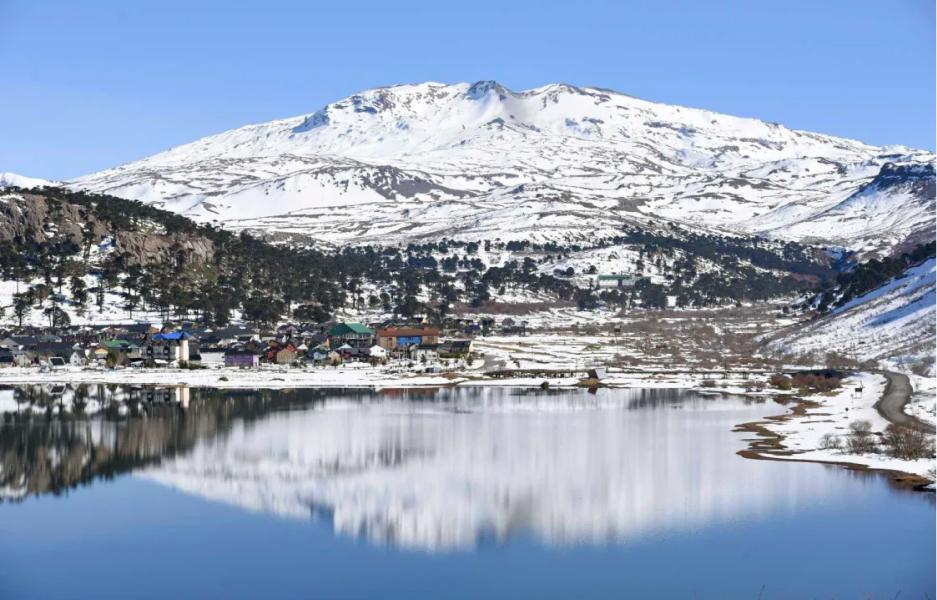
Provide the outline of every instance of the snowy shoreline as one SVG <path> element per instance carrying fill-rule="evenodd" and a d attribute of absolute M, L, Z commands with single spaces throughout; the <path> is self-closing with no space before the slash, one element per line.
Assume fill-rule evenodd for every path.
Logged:
<path fill-rule="evenodd" d="M 872 435 L 880 434 L 890 424 L 874 407 L 885 391 L 886 379 L 882 374 L 861 372 L 850 376 L 843 381 L 843 386 L 834 392 L 814 395 L 800 399 L 784 414 L 767 416 L 763 420 L 739 425 L 739 430 L 752 432 L 759 436 L 742 455 L 751 458 L 840 465 L 851 468 L 862 468 L 886 473 L 896 479 L 919 485 L 926 479 L 931 481 L 929 488 L 933 491 L 934 457 L 906 461 L 879 453 L 853 454 L 842 450 L 821 447 L 824 436 L 834 436 L 843 440 L 848 436 L 850 423 L 861 420 L 870 422 Z M 912 476 L 910 480 L 902 475 Z"/>
<path fill-rule="evenodd" d="M 792 405 L 784 414 L 768 414 L 760 421 L 738 425 L 739 431 L 749 431 L 757 435 L 740 454 L 752 458 L 822 463 L 866 468 L 891 474 L 902 473 L 918 478 L 933 478 L 934 459 L 902 460 L 879 454 L 849 454 L 833 449 L 819 449 L 824 435 L 846 436 L 850 423 L 859 420 L 870 421 L 874 433 L 881 433 L 889 423 L 874 407 L 884 392 L 885 376 L 873 373 L 857 373 L 845 379 L 842 387 L 834 392 L 798 398 L 795 394 L 767 387 L 757 392 L 745 388 L 750 381 L 743 379 L 722 380 L 714 387 L 708 373 L 659 373 L 654 375 L 614 372 L 600 383 L 603 388 L 670 388 L 689 389 L 708 394 L 732 394 L 779 399 L 790 397 Z M 395 373 L 361 364 L 332 368 L 299 369 L 283 367 L 248 369 L 219 367 L 193 370 L 154 369 L 95 370 L 72 368 L 45 372 L 34 368 L 8 368 L 0 372 L 0 385 L 43 384 L 107 384 L 137 386 L 182 386 L 227 389 L 281 389 L 310 387 L 387 389 L 450 386 L 492 386 L 538 388 L 546 383 L 553 388 L 569 388 L 581 385 L 581 379 L 576 377 L 536 377 L 491 379 L 470 371 L 445 375 Z"/>
<path fill-rule="evenodd" d="M 404 372 L 372 367 L 363 362 L 336 367 L 296 368 L 273 366 L 257 368 L 217 367 L 190 370 L 174 368 L 120 369 L 92 369 L 73 367 L 44 371 L 37 368 L 7 368 L 0 371 L 0 385 L 35 384 L 96 384 L 182 386 L 224 388 L 259 388 L 278 389 L 296 387 L 361 387 L 377 389 L 400 387 L 414 387 L 464 385 L 539 387 L 545 382 L 551 387 L 575 387 L 580 385 L 582 377 L 542 375 L 523 377 L 489 378 L 478 370 L 467 369 L 443 374 Z M 743 378 L 720 380 L 720 387 L 703 387 L 703 381 L 712 378 L 712 371 L 689 372 L 662 370 L 649 374 L 637 372 L 614 371 L 601 381 L 601 386 L 615 388 L 648 387 L 699 389 L 716 392 L 744 394 L 747 380 Z"/>

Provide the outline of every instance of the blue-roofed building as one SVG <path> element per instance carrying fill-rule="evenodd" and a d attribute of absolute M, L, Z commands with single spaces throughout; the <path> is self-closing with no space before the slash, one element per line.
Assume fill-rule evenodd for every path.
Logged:
<path fill-rule="evenodd" d="M 149 362 L 182 363 L 200 362 L 201 358 L 197 339 L 189 333 L 184 331 L 174 331 L 172 332 L 163 332 L 152 335 L 147 341 L 144 353 L 145 360 Z"/>

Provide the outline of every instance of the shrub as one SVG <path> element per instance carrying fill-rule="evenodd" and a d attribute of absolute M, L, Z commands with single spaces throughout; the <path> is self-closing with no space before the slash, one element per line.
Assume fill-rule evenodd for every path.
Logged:
<path fill-rule="evenodd" d="M 786 375 L 780 374 L 773 374 L 769 380 L 769 384 L 779 389 L 784 390 L 790 390 L 792 387 L 792 379 Z"/>
<path fill-rule="evenodd" d="M 855 421 L 850 424 L 850 432 L 848 436 L 846 446 L 850 453 L 861 454 L 873 453 L 877 451 L 877 441 L 871 431 L 871 422 L 864 420 Z"/>
<path fill-rule="evenodd" d="M 872 426 L 870 422 L 866 420 L 857 420 L 849 424 L 851 435 L 867 435 L 871 433 Z"/>
<path fill-rule="evenodd" d="M 716 382 L 711 379 L 707 379 L 702 381 L 701 386 L 705 388 L 712 388 L 716 387 Z"/>
<path fill-rule="evenodd" d="M 823 450 L 840 450 L 842 447 L 842 442 L 839 437 L 831 433 L 827 433 L 821 437 L 819 444 L 819 448 Z"/>
<path fill-rule="evenodd" d="M 829 392 L 841 386 L 841 379 L 834 375 L 810 373 L 798 373 L 793 378 L 792 385 L 798 388 L 802 394 Z"/>
<path fill-rule="evenodd" d="M 889 455 L 900 459 L 911 460 L 921 458 L 930 458 L 934 456 L 935 448 L 933 436 L 909 427 L 892 424 L 886 428 L 882 441 L 886 451 Z"/>

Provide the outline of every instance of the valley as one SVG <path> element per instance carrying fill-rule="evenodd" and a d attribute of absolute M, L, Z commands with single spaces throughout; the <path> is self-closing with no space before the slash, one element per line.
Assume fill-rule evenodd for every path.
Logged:
<path fill-rule="evenodd" d="M 933 422 L 928 390 L 934 390 L 934 154 L 901 146 L 878 147 L 759 121 L 646 101 L 612 91 L 555 84 L 520 92 L 483 80 L 473 84 L 418 84 L 368 90 L 301 116 L 235 129 L 107 170 L 59 183 L 5 173 L 0 181 L 0 322 L 11 335 L 60 335 L 88 357 L 66 371 L 7 370 L 0 381 L 211 385 L 221 387 L 581 386 L 590 368 L 606 369 L 599 386 L 692 388 L 709 393 L 785 396 L 769 382 L 781 373 L 835 372 L 861 381 L 877 369 L 893 369 L 912 378 L 913 397 L 906 410 Z M 129 325 L 209 336 L 230 327 L 248 328 L 263 347 L 297 353 L 294 366 L 269 364 L 248 372 L 209 363 L 188 372 L 175 363 L 101 370 L 92 358 L 97 337 L 119 335 Z M 439 328 L 447 340 L 472 340 L 473 354 L 458 360 L 369 359 L 347 355 L 329 370 L 312 362 L 312 345 L 295 343 L 281 331 L 325 331 L 335 322 Z M 22 346 L 37 365 L 46 359 Z M 928 470 L 908 465 L 907 470 L 924 477 Z M 243 341 L 220 350 L 242 352 Z M 876 394 L 862 400 L 870 411 Z"/>

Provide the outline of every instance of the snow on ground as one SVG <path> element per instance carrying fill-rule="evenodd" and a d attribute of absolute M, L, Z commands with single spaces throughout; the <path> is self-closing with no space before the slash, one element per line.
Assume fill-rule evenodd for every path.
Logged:
<path fill-rule="evenodd" d="M 33 188 L 58 185 L 55 182 L 43 179 L 25 176 L 10 172 L 0 172 L 0 189 L 8 187 L 18 187 L 26 189 Z"/>
<path fill-rule="evenodd" d="M 152 310 L 140 310 L 128 311 L 125 307 L 126 301 L 118 289 L 106 291 L 99 307 L 92 293 L 85 307 L 79 309 L 72 301 L 67 300 L 57 305 L 66 312 L 72 325 L 102 325 L 133 322 L 148 323 L 161 323 L 166 313 Z M 40 279 L 30 282 L 18 282 L 10 280 L 0 280 L 0 325 L 11 326 L 18 325 L 19 321 L 13 310 L 13 299 L 17 291 L 25 292 L 31 283 L 39 283 Z M 32 306 L 23 314 L 22 326 L 49 327 L 49 316 L 43 312 L 50 306 L 46 301 L 41 307 Z M 88 286 L 97 286 L 97 281 L 92 275 L 84 278 Z"/>
<path fill-rule="evenodd" d="M 902 460 L 882 454 L 850 454 L 842 450 L 821 449 L 821 440 L 827 435 L 839 436 L 844 443 L 851 423 L 862 420 L 871 422 L 873 432 L 880 433 L 887 427 L 888 423 L 873 406 L 882 397 L 887 379 L 880 374 L 859 373 L 844 380 L 841 389 L 827 395 L 810 395 L 809 400 L 820 403 L 820 407 L 807 409 L 805 416 L 795 416 L 785 421 L 774 421 L 763 423 L 769 430 L 784 436 L 783 445 L 796 453 L 790 456 L 776 455 L 780 459 L 808 460 L 822 462 L 845 462 L 864 465 L 874 469 L 893 470 L 929 477 L 937 464 L 934 459 Z"/>
<path fill-rule="evenodd" d="M 910 402 L 905 408 L 905 412 L 925 422 L 933 423 L 937 422 L 937 378 L 931 377 L 926 377 L 910 373 L 906 373 L 909 377 L 913 390 Z"/>
<path fill-rule="evenodd" d="M 545 382 L 552 387 L 574 387 L 585 377 L 584 373 L 577 376 L 555 376 L 551 375 L 501 378 L 492 379 L 482 378 L 480 369 L 466 369 L 458 373 L 439 374 L 408 372 L 393 368 L 373 367 L 361 362 L 337 367 L 292 368 L 283 366 L 265 366 L 253 369 L 226 367 L 186 370 L 167 368 L 121 368 L 115 369 L 68 367 L 45 372 L 37 368 L 7 368 L 0 370 L 0 385 L 33 384 L 73 384 L 158 385 L 226 388 L 265 388 L 276 389 L 306 387 L 369 387 L 377 389 L 386 388 L 457 385 L 538 387 Z M 647 387 L 685 389 L 699 387 L 708 377 L 707 373 L 663 372 L 657 373 L 613 373 L 603 380 L 604 384 L 616 387 L 635 388 Z M 719 382 L 719 387 L 707 388 L 711 392 L 745 393 L 747 380 L 735 378 Z M 0 412 L 4 411 L 0 397 Z"/>
<path fill-rule="evenodd" d="M 37 368 L 7 368 L 0 371 L 0 384 L 45 383 L 98 383 L 128 385 L 183 385 L 197 387 L 238 388 L 349 387 L 400 387 L 445 385 L 460 381 L 436 375 L 426 374 L 393 373 L 389 370 L 371 367 L 363 363 L 355 363 L 341 367 L 319 367 L 303 369 L 280 366 L 266 366 L 255 369 L 225 367 L 185 370 L 166 368 L 128 368 L 116 369 L 67 367 L 53 371 L 41 371 Z"/>
<path fill-rule="evenodd" d="M 933 161 L 933 153 L 901 147 L 873 147 L 858 142 L 792 130 L 776 124 L 649 102 L 608 90 L 555 84 L 517 92 L 490 81 L 449 85 L 429 82 L 368 90 L 304 115 L 240 128 L 182 145 L 145 159 L 70 181 L 69 186 L 152 202 L 200 220 L 220 222 L 233 229 L 257 229 L 300 235 L 319 243 L 335 244 L 435 239 L 587 240 L 620 233 L 622 223 L 670 222 L 743 233 L 760 232 L 766 227 L 788 239 L 813 238 L 843 229 L 862 248 L 869 233 L 886 232 L 900 239 L 933 219 L 933 202 L 926 198 L 912 212 L 902 196 L 869 193 L 842 203 L 874 179 L 886 163 L 914 165 Z"/>
<path fill-rule="evenodd" d="M 770 344 L 792 354 L 822 354 L 835 349 L 859 360 L 875 360 L 888 359 L 897 366 L 904 365 L 906 369 L 916 364 L 924 364 L 934 376 L 935 303 L 935 259 L 930 260 L 907 270 L 903 276 L 896 278 L 879 288 L 852 300 L 824 317 L 796 329 Z"/>

